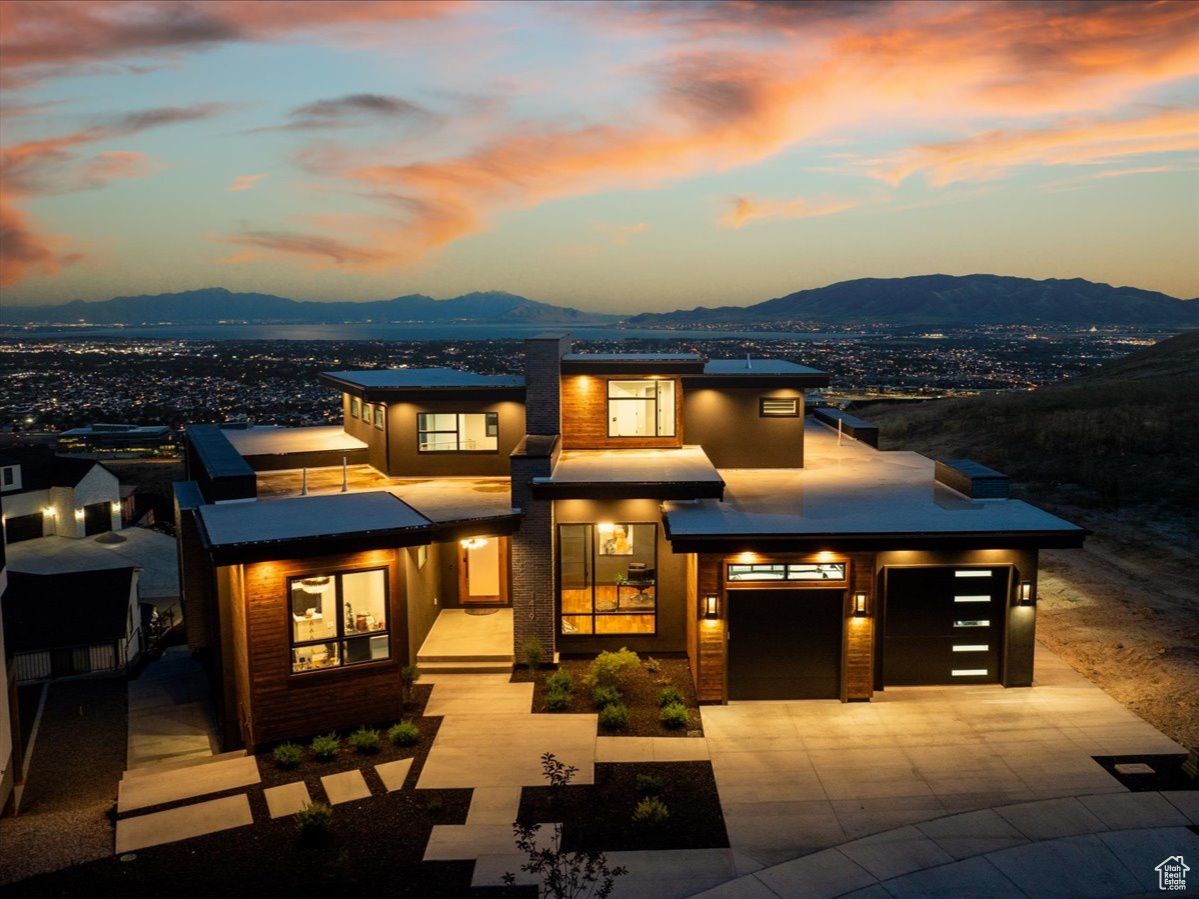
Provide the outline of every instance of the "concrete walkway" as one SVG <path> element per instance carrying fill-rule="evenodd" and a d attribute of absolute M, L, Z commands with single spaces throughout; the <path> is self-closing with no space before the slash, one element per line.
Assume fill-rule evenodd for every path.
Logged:
<path fill-rule="evenodd" d="M 137 679 L 128 683 L 128 741 L 127 770 L 168 762 L 208 757 L 220 750 L 206 678 L 199 664 L 192 659 L 187 646 L 175 646 L 167 648 L 159 659 L 149 664 Z"/>

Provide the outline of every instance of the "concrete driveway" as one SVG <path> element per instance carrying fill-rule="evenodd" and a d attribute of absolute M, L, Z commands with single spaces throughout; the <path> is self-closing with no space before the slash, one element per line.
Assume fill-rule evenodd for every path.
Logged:
<path fill-rule="evenodd" d="M 1009 690 L 998 686 L 889 688 L 868 703 L 804 702 L 747 702 L 702 708 L 703 724 L 733 851 L 767 867 L 864 836 L 957 813 L 1049 798 L 1126 792 L 1125 788 L 1093 761 L 1091 755 L 1177 753 L 1186 751 L 1082 678 L 1042 645 L 1037 648 L 1035 687 Z"/>

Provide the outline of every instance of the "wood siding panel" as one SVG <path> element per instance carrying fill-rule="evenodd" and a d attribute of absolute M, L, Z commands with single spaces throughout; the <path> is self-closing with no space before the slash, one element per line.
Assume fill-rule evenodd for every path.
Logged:
<path fill-rule="evenodd" d="M 608 380 L 637 380 L 649 376 L 621 375 L 566 375 L 562 377 L 562 448 L 567 449 L 620 449 L 675 448 L 683 446 L 683 429 L 682 412 L 684 400 L 681 378 L 673 378 L 675 397 L 675 437 L 608 437 Z"/>
<path fill-rule="evenodd" d="M 872 697 L 874 678 L 874 646 L 876 598 L 873 554 L 859 553 L 848 555 L 850 567 L 850 587 L 846 602 L 846 620 L 843 659 L 842 698 L 845 701 L 868 700 Z M 853 617 L 853 596 L 859 592 L 865 592 L 867 596 L 867 617 Z"/>
<path fill-rule="evenodd" d="M 696 679 L 697 699 L 702 702 L 724 702 L 726 698 L 726 664 L 725 620 L 721 619 L 716 621 L 697 621 L 697 655 L 698 673 Z M 723 556 L 711 554 L 700 554 L 697 563 L 697 605 L 700 597 L 713 594 L 720 595 L 721 588 Z M 695 615 L 698 620 L 698 606 Z"/>
<path fill-rule="evenodd" d="M 281 740 L 308 736 L 319 732 L 353 727 L 359 724 L 385 723 L 399 719 L 401 695 L 399 669 L 407 661 L 407 634 L 403 584 L 396 550 L 382 550 L 312 559 L 271 562 L 245 566 L 245 611 L 249 676 L 248 685 L 252 718 L 247 745 L 254 748 Z M 391 660 L 292 675 L 289 629 L 290 609 L 286 578 L 316 572 L 331 573 L 382 567 L 388 571 Z"/>

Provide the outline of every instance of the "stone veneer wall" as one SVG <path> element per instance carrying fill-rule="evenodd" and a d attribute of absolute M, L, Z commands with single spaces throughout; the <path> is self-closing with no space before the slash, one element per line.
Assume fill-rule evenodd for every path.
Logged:
<path fill-rule="evenodd" d="M 530 480 L 536 477 L 549 477 L 553 468 L 553 458 L 549 455 L 519 455 L 519 448 L 511 460 L 511 479 L 512 507 L 521 509 L 524 514 L 519 530 L 510 538 L 512 575 L 510 593 L 513 609 L 514 633 L 514 652 L 519 659 L 522 645 L 531 638 L 537 638 L 549 658 L 556 651 L 554 540 L 553 505 L 551 501 L 533 498 Z"/>
<path fill-rule="evenodd" d="M 557 435 L 561 433 L 561 386 L 560 359 L 571 350 L 571 339 L 565 335 L 545 335 L 526 339 L 524 343 L 525 357 L 526 403 L 525 407 L 526 433 L 532 435 Z"/>

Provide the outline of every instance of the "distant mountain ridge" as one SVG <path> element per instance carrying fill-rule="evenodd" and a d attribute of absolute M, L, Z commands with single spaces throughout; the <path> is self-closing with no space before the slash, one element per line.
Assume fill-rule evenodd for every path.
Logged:
<path fill-rule="evenodd" d="M 1097 283 L 1076 278 L 1039 280 L 983 274 L 955 276 L 937 274 L 889 279 L 858 279 L 802 291 L 746 307 L 699 308 L 658 314 L 648 313 L 628 318 L 628 325 L 650 327 L 727 322 L 732 323 L 803 322 L 839 324 L 927 325 L 932 326 L 1047 324 L 1074 325 L 1199 325 L 1199 300 L 1181 300 L 1156 292 Z"/>
<path fill-rule="evenodd" d="M 232 292 L 221 287 L 157 295 L 122 296 L 95 302 L 74 301 L 56 306 L 0 306 L 0 324 L 202 324 L 232 321 L 263 323 L 336 324 L 350 322 L 508 322 L 567 326 L 612 324 L 622 320 L 634 328 L 667 328 L 721 324 L 757 326 L 852 325 L 952 327 L 978 325 L 1026 325 L 1199 327 L 1199 300 L 1181 300 L 1161 293 L 1076 279 L 1033 279 L 982 274 L 963 276 L 934 275 L 887 279 L 859 279 L 801 291 L 748 306 L 705 307 L 623 317 L 556 306 L 501 291 L 476 292 L 440 301 L 418 293 L 379 301 L 297 301 L 269 294 Z"/>
<path fill-rule="evenodd" d="M 379 301 L 356 302 L 342 301 L 321 302 L 293 300 L 269 294 L 232 292 L 223 288 L 208 288 L 177 293 L 115 297 L 105 301 L 87 302 L 76 300 L 57 306 L 0 306 L 0 324 L 72 324 L 83 322 L 99 325 L 172 323 L 177 324 L 209 324 L 221 321 L 235 321 L 320 324 L 375 321 L 450 322 L 525 322 L 535 324 L 602 324 L 618 321 L 620 316 L 592 313 L 546 304 L 501 291 L 475 292 L 443 301 L 417 294 Z"/>

